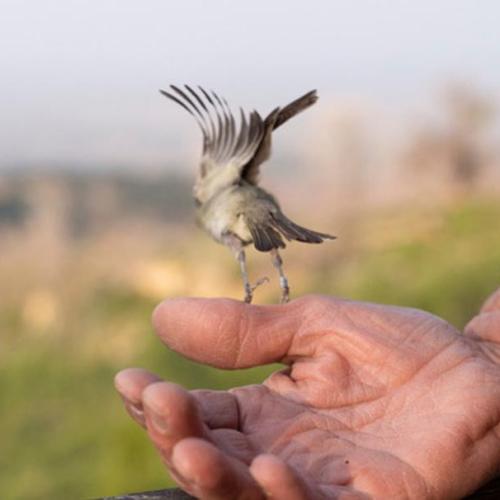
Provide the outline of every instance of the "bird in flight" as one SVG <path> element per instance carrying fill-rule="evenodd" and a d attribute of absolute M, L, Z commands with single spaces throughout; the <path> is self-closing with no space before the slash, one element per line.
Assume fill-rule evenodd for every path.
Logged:
<path fill-rule="evenodd" d="M 325 239 L 335 239 L 331 235 L 307 229 L 291 221 L 282 211 L 276 198 L 258 185 L 260 165 L 270 157 L 272 132 L 288 120 L 315 103 L 318 97 L 315 90 L 309 92 L 283 107 L 276 107 L 264 120 L 256 110 L 246 114 L 240 107 L 240 118 L 237 122 L 226 100 L 214 93 L 198 86 L 196 90 L 187 84 L 182 88 L 171 84 L 168 91 L 160 90 L 163 95 L 177 103 L 194 117 L 202 132 L 203 144 L 199 170 L 193 192 L 197 207 L 197 221 L 216 241 L 229 247 L 234 253 L 239 263 L 245 292 L 244 300 L 248 303 L 252 302 L 253 292 L 267 277 L 251 285 L 248 275 L 244 248 L 252 243 L 258 251 L 271 253 L 273 265 L 278 271 L 281 290 L 281 302 L 288 302 L 290 293 L 289 283 L 283 269 L 283 262 L 278 249 L 286 248 L 284 239 L 310 243 L 321 243 Z"/>

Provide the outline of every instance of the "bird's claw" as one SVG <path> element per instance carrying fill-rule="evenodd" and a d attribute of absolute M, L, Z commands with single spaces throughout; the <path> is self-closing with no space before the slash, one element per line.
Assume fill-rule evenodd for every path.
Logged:
<path fill-rule="evenodd" d="M 284 304 L 288 303 L 290 299 L 289 293 L 290 293 L 288 286 L 287 288 L 283 289 L 281 297 L 281 303 Z"/>
<path fill-rule="evenodd" d="M 244 302 L 247 303 L 251 303 L 253 298 L 253 293 L 257 287 L 267 282 L 269 282 L 269 279 L 266 275 L 265 277 L 258 279 L 254 285 L 250 285 L 250 284 L 245 285 L 245 293 Z"/>
<path fill-rule="evenodd" d="M 265 276 L 257 280 L 255 284 L 251 286 L 252 293 L 257 287 L 258 287 L 263 284 L 269 282 L 269 278 L 266 276 Z"/>

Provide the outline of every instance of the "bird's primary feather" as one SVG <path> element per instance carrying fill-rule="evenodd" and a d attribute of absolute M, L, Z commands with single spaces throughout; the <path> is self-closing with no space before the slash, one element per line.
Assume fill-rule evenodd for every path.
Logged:
<path fill-rule="evenodd" d="M 281 109 L 279 114 L 274 124 L 274 130 L 280 126 L 291 118 L 295 116 L 309 107 L 316 103 L 318 99 L 317 90 L 313 90 L 308 92 L 302 96 L 293 101 Z"/>

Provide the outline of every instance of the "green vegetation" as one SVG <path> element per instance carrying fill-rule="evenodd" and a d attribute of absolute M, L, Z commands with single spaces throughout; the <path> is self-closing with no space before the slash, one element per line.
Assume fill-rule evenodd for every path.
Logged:
<path fill-rule="evenodd" d="M 113 375 L 125 366 L 143 366 L 187 387 L 224 388 L 261 381 L 274 367 L 269 367 L 226 373 L 190 362 L 165 349 L 152 333 L 149 316 L 157 300 L 124 282 L 102 280 L 87 291 L 65 295 L 60 310 L 61 322 L 42 311 L 52 303 L 38 296 L 30 306 L 13 298 L 0 304 L 0 328 L 2 332 L 0 359 L 0 422 L 2 450 L 0 457 L 0 489 L 3 498 L 88 498 L 164 487 L 170 484 L 154 452 L 141 431 L 127 417 L 113 388 Z M 332 293 L 357 299 L 405 305 L 426 309 L 462 327 L 500 282 L 500 202 L 468 201 L 451 207 L 395 215 L 391 213 L 375 213 L 332 246 L 313 251 L 310 263 L 300 265 L 310 270 L 310 276 L 302 278 L 295 290 Z M 292 273 L 296 255 L 287 264 Z M 192 259 L 192 254 L 186 253 L 184 259 Z"/>

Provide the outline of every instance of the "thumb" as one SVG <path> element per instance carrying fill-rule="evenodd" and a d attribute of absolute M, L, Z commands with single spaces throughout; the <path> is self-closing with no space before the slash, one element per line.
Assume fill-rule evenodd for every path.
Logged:
<path fill-rule="evenodd" d="M 161 338 L 171 349 L 193 360 L 221 368 L 244 368 L 279 361 L 286 355 L 295 333 L 302 323 L 300 299 L 284 305 L 266 306 L 252 305 L 229 299 L 181 298 L 163 301 L 153 312 L 153 324 L 156 331 Z"/>

